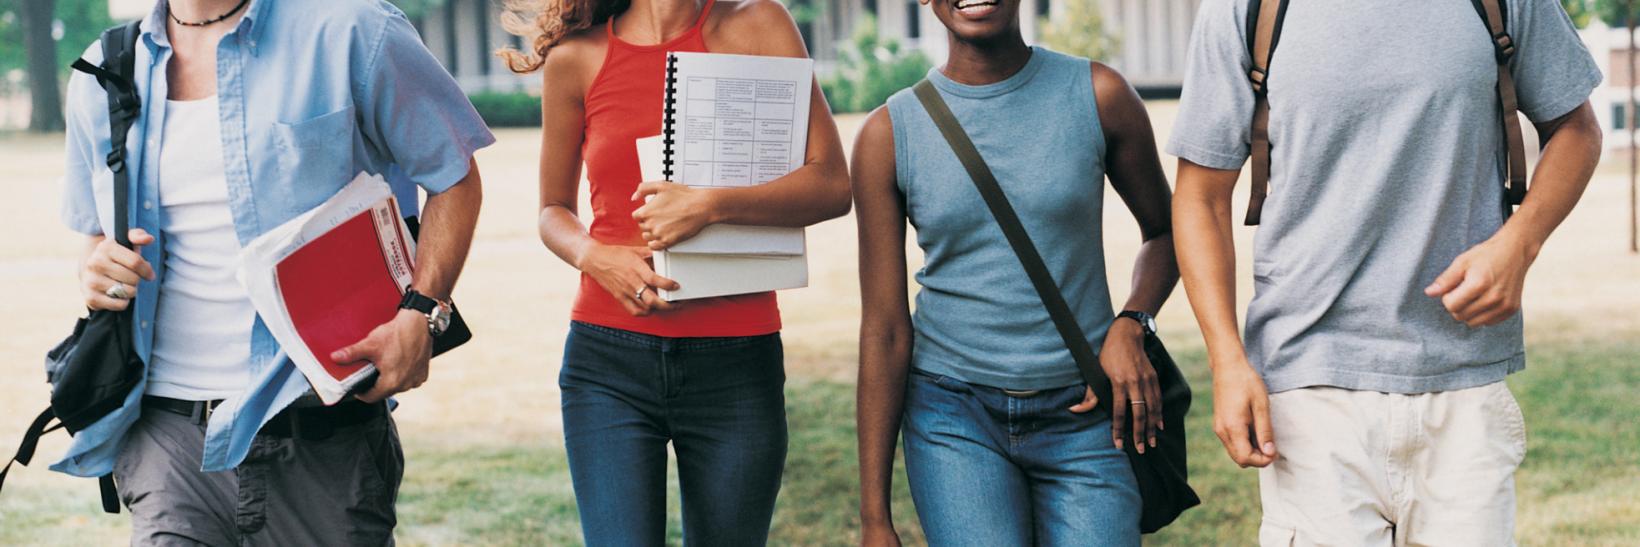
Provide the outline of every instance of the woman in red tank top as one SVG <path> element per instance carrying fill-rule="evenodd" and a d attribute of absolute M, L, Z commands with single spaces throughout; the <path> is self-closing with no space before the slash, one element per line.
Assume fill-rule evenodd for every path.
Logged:
<path fill-rule="evenodd" d="M 648 260 L 651 252 L 690 238 L 711 223 L 801 227 L 846 214 L 851 196 L 840 141 L 819 87 L 814 85 L 805 165 L 785 177 L 755 187 L 698 189 L 663 181 L 641 181 L 634 140 L 661 133 L 664 67 L 667 51 L 694 51 L 799 57 L 807 53 L 789 12 L 770 0 L 557 0 L 512 0 L 506 22 L 514 32 L 532 39 L 529 53 L 504 53 L 514 72 L 543 71 L 540 236 L 551 251 L 583 272 L 560 376 L 566 445 L 585 538 L 589 545 L 660 545 L 665 538 L 667 443 L 677 455 L 686 544 L 753 545 L 765 543 L 784 462 L 786 442 L 779 312 L 773 292 L 666 304 L 654 290 L 676 288 L 675 282 L 657 276 Z M 584 161 L 593 211 L 591 227 L 583 227 L 577 215 L 578 186 Z"/>

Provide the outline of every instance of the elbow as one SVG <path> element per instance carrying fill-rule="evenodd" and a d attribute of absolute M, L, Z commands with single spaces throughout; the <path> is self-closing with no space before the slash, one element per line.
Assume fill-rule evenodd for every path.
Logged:
<path fill-rule="evenodd" d="M 829 220 L 845 216 L 851 212 L 853 203 L 851 185 L 846 169 L 838 168 L 827 177 L 827 183 L 828 191 L 821 208 L 822 220 Z"/>

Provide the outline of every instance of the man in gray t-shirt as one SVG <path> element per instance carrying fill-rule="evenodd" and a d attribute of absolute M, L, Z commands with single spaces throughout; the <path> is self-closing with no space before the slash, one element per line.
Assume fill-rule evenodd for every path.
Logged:
<path fill-rule="evenodd" d="M 1601 135 L 1587 99 L 1602 77 L 1557 0 L 1503 0 L 1509 34 L 1517 48 L 1508 65 L 1518 88 L 1520 111 L 1537 127 L 1543 146 L 1527 199 L 1511 217 L 1503 203 L 1504 143 L 1493 42 L 1473 3 L 1462 0 L 1307 0 L 1290 2 L 1267 76 L 1271 187 L 1254 244 L 1254 296 L 1246 316 L 1245 347 L 1236 330 L 1230 195 L 1249 150 L 1255 95 L 1249 79 L 1248 0 L 1207 0 L 1197 17 L 1179 116 L 1168 150 L 1180 158 L 1174 226 L 1185 285 L 1207 340 L 1214 376 L 1215 430 L 1237 464 L 1260 467 L 1265 513 L 1262 543 L 1434 543 L 1497 544 L 1512 542 L 1513 472 L 1525 450 L 1518 408 L 1500 380 L 1525 366 L 1519 305 L 1524 276 L 1542 243 L 1577 202 L 1598 160 Z"/>

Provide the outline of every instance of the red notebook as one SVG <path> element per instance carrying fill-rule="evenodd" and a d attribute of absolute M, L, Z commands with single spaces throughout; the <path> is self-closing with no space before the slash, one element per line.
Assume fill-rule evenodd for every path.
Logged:
<path fill-rule="evenodd" d="M 393 319 L 413 269 L 412 259 L 399 228 L 401 220 L 396 218 L 396 202 L 390 199 L 361 212 L 307 243 L 276 265 L 277 283 L 287 311 L 298 334 L 332 378 L 343 381 L 366 366 L 369 362 L 337 363 L 330 358 L 331 353 L 364 339 L 374 328 Z"/>

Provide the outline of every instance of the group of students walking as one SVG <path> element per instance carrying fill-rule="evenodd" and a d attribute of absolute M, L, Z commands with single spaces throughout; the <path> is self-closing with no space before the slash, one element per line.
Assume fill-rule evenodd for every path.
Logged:
<path fill-rule="evenodd" d="M 947 29 L 950 57 L 922 83 L 943 101 L 1001 187 L 1113 387 L 1108 396 L 1087 386 L 1049 311 L 926 100 L 907 88 L 866 118 L 847 166 L 838 132 L 816 84 L 803 167 L 762 186 L 712 190 L 641 179 L 634 140 L 660 133 L 665 54 L 674 50 L 803 57 L 807 51 L 789 12 L 774 0 L 513 0 L 507 22 L 530 46 L 503 54 L 513 71 L 543 73 L 539 235 L 550 251 L 582 272 L 560 373 L 565 441 L 583 532 L 588 545 L 660 545 L 665 539 L 669 450 L 676 456 L 686 545 L 766 544 L 787 454 L 781 312 L 772 293 L 667 303 L 648 257 L 714 223 L 803 227 L 857 211 L 862 309 L 858 405 L 861 544 L 899 544 L 889 502 L 894 453 L 902 437 L 910 488 L 924 533 L 932 545 L 1138 545 L 1141 496 L 1125 450 L 1157 450 L 1163 399 L 1144 344 L 1181 273 L 1208 347 L 1216 434 L 1235 463 L 1261 469 L 1262 545 L 1506 545 L 1513 541 L 1513 473 L 1525 455 L 1524 419 L 1502 380 L 1524 366 L 1520 290 L 1538 249 L 1579 198 L 1599 158 L 1601 136 L 1587 99 L 1602 77 L 1555 0 L 1279 1 L 1281 46 L 1270 55 L 1253 37 L 1259 0 L 1207 0 L 1198 12 L 1180 110 L 1167 151 L 1179 158 L 1175 192 L 1169 188 L 1143 101 L 1116 70 L 1023 41 L 1018 0 L 921 0 Z M 161 0 L 142 26 L 134 57 L 142 114 L 130 136 L 132 203 L 112 203 L 106 95 L 93 78 L 75 75 L 69 86 L 64 222 L 87 237 L 81 287 L 91 309 L 135 308 L 135 345 L 149 372 L 123 407 L 78 435 L 56 470 L 87 477 L 113 473 L 139 545 L 391 545 L 404 462 L 386 398 L 427 380 L 431 333 L 426 311 L 408 308 L 336 358 L 374 362 L 381 378 L 355 401 L 319 406 L 231 276 L 238 246 L 324 201 L 361 170 L 385 175 L 422 225 L 412 289 L 446 306 L 471 241 L 482 192 L 475 152 L 495 139 L 400 11 L 382 0 Z M 1245 336 L 1237 328 L 1231 191 L 1250 155 L 1274 187 L 1260 212 Z M 1505 198 L 1506 142 L 1498 85 L 1505 74 L 1541 142 L 1531 191 L 1516 211 Z M 1131 291 L 1118 310 L 1107 287 L 1101 215 L 1107 179 L 1141 228 Z M 105 239 L 115 207 L 131 206 L 134 252 Z M 908 297 L 907 223 L 924 253 L 914 314 Z M 1507 23 L 1501 36 L 1476 16 L 1483 4 L 1501 4 Z M 592 223 L 580 222 L 582 174 L 589 185 Z"/>

